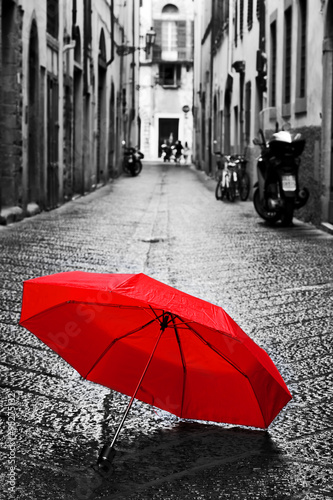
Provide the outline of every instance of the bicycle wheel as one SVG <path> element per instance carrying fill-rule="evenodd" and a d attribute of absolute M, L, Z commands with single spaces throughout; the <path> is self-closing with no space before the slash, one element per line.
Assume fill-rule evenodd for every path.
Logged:
<path fill-rule="evenodd" d="M 236 186 L 234 181 L 231 176 L 231 178 L 230 179 L 227 193 L 229 201 L 234 202 L 236 197 Z"/>
<path fill-rule="evenodd" d="M 222 186 L 222 180 L 220 179 L 217 184 L 216 187 L 215 192 L 215 196 L 217 200 L 222 200 L 224 196 L 224 188 Z"/>
<path fill-rule="evenodd" d="M 242 201 L 246 201 L 249 195 L 250 189 L 250 181 L 249 176 L 245 171 L 240 178 L 239 183 L 239 188 L 240 198 Z"/>

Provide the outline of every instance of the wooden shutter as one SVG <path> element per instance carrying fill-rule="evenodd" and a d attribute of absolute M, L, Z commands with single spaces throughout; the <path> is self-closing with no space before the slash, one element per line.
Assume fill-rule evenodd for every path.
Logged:
<path fill-rule="evenodd" d="M 162 21 L 160 20 L 154 20 L 154 30 L 156 34 L 155 42 L 153 46 L 153 60 L 159 60 L 161 59 L 161 55 L 162 47 L 161 48 L 162 40 Z"/>
<path fill-rule="evenodd" d="M 178 55 L 178 60 L 185 60 L 187 59 L 186 28 L 186 21 L 177 21 L 177 35 Z"/>

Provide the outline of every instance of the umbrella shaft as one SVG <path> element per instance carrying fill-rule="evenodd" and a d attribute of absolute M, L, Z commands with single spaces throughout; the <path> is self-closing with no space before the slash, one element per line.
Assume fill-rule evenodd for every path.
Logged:
<path fill-rule="evenodd" d="M 161 331 L 155 345 L 151 354 L 148 360 L 140 379 L 128 405 L 124 413 L 121 421 L 118 427 L 111 444 L 110 447 L 112 448 L 114 445 L 122 427 L 131 407 L 145 375 L 147 371 L 154 354 L 161 337 L 164 331 L 164 328 L 161 328 Z"/>

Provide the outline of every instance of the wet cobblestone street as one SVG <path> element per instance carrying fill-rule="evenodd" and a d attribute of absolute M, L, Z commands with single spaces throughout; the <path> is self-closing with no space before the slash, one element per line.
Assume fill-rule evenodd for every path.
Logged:
<path fill-rule="evenodd" d="M 317 500 L 333 497 L 332 475 L 333 425 L 333 352 L 332 329 L 333 295 L 333 236 L 297 220 L 292 228 L 269 228 L 256 215 L 252 202 L 217 202 L 214 195 L 215 183 L 190 167 L 147 163 L 138 178 L 122 177 L 89 195 L 77 199 L 57 209 L 0 229 L 1 269 L 0 295 L 1 383 L 0 499 L 38 500 L 87 499 L 159 499 L 168 500 L 213 499 L 290 499 Z M 23 281 L 37 276 L 72 270 L 112 273 L 144 273 L 177 288 L 223 307 L 248 335 L 268 353 L 282 375 L 293 397 L 266 431 L 207 423 L 188 422 L 138 401 L 134 403 L 118 441 L 113 473 L 105 478 L 93 468 L 102 445 L 111 439 L 129 398 L 82 379 L 74 370 L 34 336 L 18 325 L 20 313 Z"/>

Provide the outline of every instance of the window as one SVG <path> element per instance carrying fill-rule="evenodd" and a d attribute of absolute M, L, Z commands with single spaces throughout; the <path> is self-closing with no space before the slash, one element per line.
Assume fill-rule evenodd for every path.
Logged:
<path fill-rule="evenodd" d="M 229 1 L 213 0 L 212 9 L 212 32 L 214 48 L 213 49 L 216 54 L 216 49 L 220 46 L 221 42 L 229 22 Z"/>
<path fill-rule="evenodd" d="M 178 14 L 178 9 L 175 5 L 171 4 L 167 4 L 167 5 L 163 7 L 162 12 L 164 14 Z"/>
<path fill-rule="evenodd" d="M 296 95 L 295 112 L 306 112 L 306 72 L 307 62 L 306 58 L 307 36 L 307 0 L 299 0 L 298 34 L 297 55 L 297 68 L 296 91 Z"/>
<path fill-rule="evenodd" d="M 163 21 L 162 26 L 162 59 L 171 60 L 177 60 L 177 26 L 176 21 Z"/>
<path fill-rule="evenodd" d="M 300 39 L 300 79 L 299 96 L 304 98 L 305 94 L 305 90 L 306 56 L 306 2 L 302 1 L 301 4 L 301 17 L 300 22 L 301 20 L 300 32 L 301 30 Z"/>
<path fill-rule="evenodd" d="M 251 81 L 248 81 L 245 86 L 245 137 L 246 145 L 250 145 L 251 135 L 251 95 L 252 91 L 251 88 Z"/>
<path fill-rule="evenodd" d="M 59 9 L 58 0 L 47 0 L 47 33 L 48 33 L 53 37 L 58 39 L 59 12 Z"/>
<path fill-rule="evenodd" d="M 258 20 L 260 20 L 261 17 L 262 3 L 263 0 L 257 0 L 256 11 L 256 15 Z"/>
<path fill-rule="evenodd" d="M 156 40 L 153 49 L 153 61 L 161 60 L 168 61 L 182 61 L 193 62 L 193 47 L 194 43 L 193 36 L 193 21 L 181 20 L 178 18 L 178 14 L 174 15 L 174 13 L 166 14 L 163 10 L 163 16 L 159 19 L 154 20 L 154 29 L 156 33 Z"/>
<path fill-rule="evenodd" d="M 291 100 L 291 74 L 292 52 L 292 6 L 285 10 L 285 35 L 284 58 L 284 88 L 283 86 L 284 94 L 284 104 L 290 104 Z M 289 113 L 285 110 L 287 112 L 284 114 L 290 114 L 290 110 Z"/>
<path fill-rule="evenodd" d="M 159 69 L 159 82 L 162 86 L 171 87 L 175 88 L 179 86 L 181 81 L 181 66 L 177 64 L 160 64 Z"/>
<path fill-rule="evenodd" d="M 240 37 L 243 38 L 243 34 L 244 14 L 244 0 L 240 0 L 240 14 L 239 12 L 240 21 L 239 19 L 240 25 L 239 29 L 240 35 Z"/>
<path fill-rule="evenodd" d="M 270 97 L 270 103 L 272 107 L 276 107 L 276 69 L 277 59 L 276 61 L 277 55 L 277 32 L 276 21 L 271 23 L 271 55 L 270 59 L 271 63 L 271 69 L 270 67 L 271 74 Z"/>
<path fill-rule="evenodd" d="M 237 48 L 238 30 L 238 0 L 236 0 L 235 6 L 234 17 L 234 44 Z"/>
<path fill-rule="evenodd" d="M 248 29 L 249 31 L 252 29 L 253 23 L 253 0 L 248 0 L 248 5 L 247 22 Z"/>

